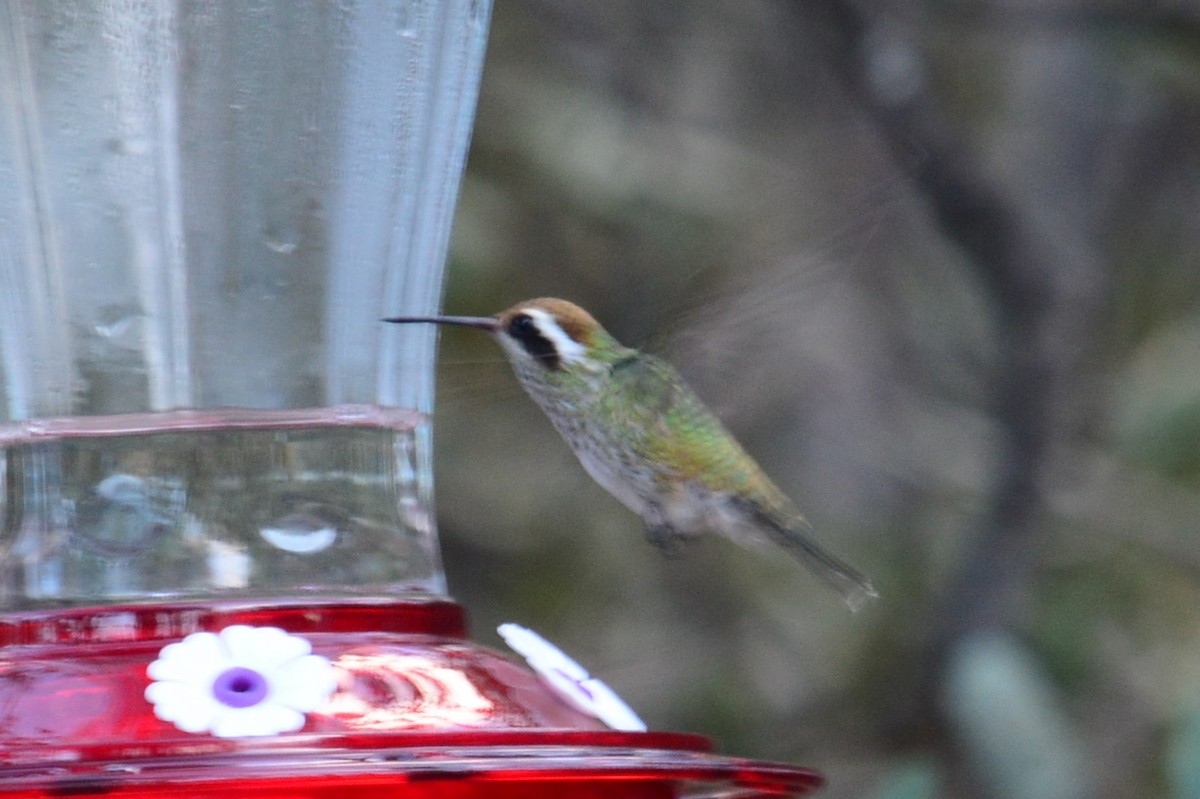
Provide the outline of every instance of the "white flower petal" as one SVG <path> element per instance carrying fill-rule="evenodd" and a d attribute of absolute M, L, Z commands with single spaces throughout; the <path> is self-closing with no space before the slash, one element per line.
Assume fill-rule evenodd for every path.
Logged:
<path fill-rule="evenodd" d="M 624 731 L 636 731 L 643 732 L 647 730 L 647 726 L 633 710 L 605 683 L 592 677 L 580 686 L 592 697 L 591 712 L 611 728 Z"/>
<path fill-rule="evenodd" d="M 536 671 L 557 671 L 578 680 L 588 679 L 588 673 L 582 666 L 568 656 L 560 649 L 532 630 L 513 623 L 507 623 L 499 626 L 498 631 L 509 646 L 524 657 Z"/>
<path fill-rule="evenodd" d="M 230 709 L 220 715 L 211 728 L 212 735 L 223 738 L 273 735 L 297 730 L 304 726 L 305 714 L 267 701 L 248 708 Z"/>
<path fill-rule="evenodd" d="M 221 630 L 220 639 L 233 663 L 265 673 L 294 658 L 308 654 L 311 650 L 311 645 L 303 638 L 288 635 L 284 630 L 272 627 L 252 627 L 244 625 L 235 625 Z"/>
<path fill-rule="evenodd" d="M 336 679 L 331 663 L 326 658 L 315 655 L 308 655 L 303 657 L 294 659 L 284 664 L 271 675 L 271 701 L 301 711 L 310 712 L 324 705 L 337 686 Z"/>
<path fill-rule="evenodd" d="M 167 660 L 178 659 L 188 659 L 196 657 L 209 658 L 222 658 L 222 649 L 219 638 L 216 634 L 209 632 L 197 632 L 189 635 L 180 641 L 166 646 L 160 653 L 159 659 Z"/>
<path fill-rule="evenodd" d="M 207 730 L 212 722 L 219 714 L 224 706 L 214 700 L 210 694 L 195 690 L 194 686 L 181 683 L 160 682 L 153 684 L 146 689 L 145 696 L 154 706 L 155 715 L 162 720 L 171 722 L 181 729 L 188 732 L 201 732 Z"/>
<path fill-rule="evenodd" d="M 195 633 L 178 642 L 168 645 L 160 651 L 158 659 L 147 668 L 147 673 L 152 679 L 196 683 L 211 681 L 211 677 L 228 667 L 228 663 L 220 646 L 217 636 L 211 633 Z"/>
<path fill-rule="evenodd" d="M 568 675 L 556 670 L 543 670 L 537 669 L 538 675 L 560 698 L 579 711 L 591 715 L 595 715 L 591 706 L 591 697 L 581 687 L 582 683 Z"/>

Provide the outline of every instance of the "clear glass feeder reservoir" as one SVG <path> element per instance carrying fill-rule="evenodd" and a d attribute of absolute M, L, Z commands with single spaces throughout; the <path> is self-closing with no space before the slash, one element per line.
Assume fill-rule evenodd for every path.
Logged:
<path fill-rule="evenodd" d="M 446 597 L 432 512 L 428 414 L 432 403 L 433 329 L 380 325 L 381 316 L 434 312 L 475 101 L 490 9 L 488 0 L 210 3 L 10 0 L 0 10 L 0 797 L 217 795 L 421 797 L 610 796 L 774 796 L 807 794 L 821 779 L 806 770 L 715 756 L 696 735 L 615 731 L 558 698 L 524 664 L 467 640 L 462 610 Z"/>

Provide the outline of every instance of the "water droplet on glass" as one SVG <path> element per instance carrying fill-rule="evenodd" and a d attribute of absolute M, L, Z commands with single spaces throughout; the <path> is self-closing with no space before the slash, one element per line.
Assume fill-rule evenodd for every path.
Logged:
<path fill-rule="evenodd" d="M 93 331 L 100 336 L 106 338 L 115 338 L 120 336 L 126 332 L 136 321 L 134 317 L 125 317 L 111 324 L 97 324 L 93 326 Z"/>
<path fill-rule="evenodd" d="M 332 545 L 338 536 L 338 529 L 317 514 L 301 513 L 290 514 L 279 519 L 272 525 L 260 529 L 259 533 L 264 540 L 279 549 L 296 554 L 310 554 L 322 551 Z"/>
<path fill-rule="evenodd" d="M 264 245 L 272 251 L 281 254 L 293 254 L 298 248 L 298 242 L 295 237 L 284 236 L 276 233 L 268 233 L 263 240 Z"/>
<path fill-rule="evenodd" d="M 118 472 L 107 476 L 96 484 L 91 495 L 76 504 L 74 531 L 79 542 L 92 551 L 114 555 L 132 555 L 153 544 L 155 540 L 174 528 L 182 505 L 182 493 L 168 481 L 150 480 L 131 474 Z"/>
<path fill-rule="evenodd" d="M 113 304 L 99 309 L 97 321 L 92 325 L 92 331 L 99 337 L 112 340 L 119 339 L 131 333 L 136 332 L 137 326 L 143 316 L 137 306 L 132 304 Z"/>

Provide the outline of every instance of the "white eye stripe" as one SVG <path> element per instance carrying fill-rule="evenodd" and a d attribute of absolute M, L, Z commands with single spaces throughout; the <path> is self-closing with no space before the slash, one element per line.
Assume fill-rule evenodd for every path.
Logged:
<path fill-rule="evenodd" d="M 562 361 L 572 363 L 582 361 L 586 353 L 586 348 L 574 340 L 561 328 L 552 315 L 539 308 L 530 307 L 522 310 L 530 318 L 542 336 L 554 346 Z"/>

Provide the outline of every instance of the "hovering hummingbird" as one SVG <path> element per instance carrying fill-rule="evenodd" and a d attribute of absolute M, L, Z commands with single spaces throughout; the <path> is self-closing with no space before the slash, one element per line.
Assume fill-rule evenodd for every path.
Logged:
<path fill-rule="evenodd" d="M 878 595 L 868 579 L 818 545 L 805 518 L 665 361 L 619 344 L 585 309 L 563 299 L 539 298 L 517 304 L 493 317 L 434 316 L 396 317 L 383 320 L 394 323 L 429 323 L 466 326 L 488 331 L 502 347 L 526 393 L 543 409 L 590 476 L 622 503 L 642 517 L 650 541 L 670 554 L 704 531 L 719 532 L 741 543 L 774 542 L 793 554 L 817 576 L 838 591 L 853 611 Z"/>

